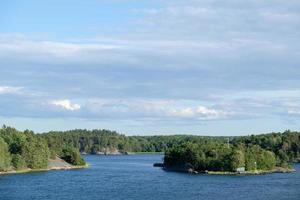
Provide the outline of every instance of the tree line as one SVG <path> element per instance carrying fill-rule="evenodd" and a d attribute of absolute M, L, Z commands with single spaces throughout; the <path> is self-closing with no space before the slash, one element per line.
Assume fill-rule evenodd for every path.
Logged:
<path fill-rule="evenodd" d="M 52 150 L 56 150 L 57 153 L 63 145 L 69 145 L 79 149 L 79 151 L 93 154 L 108 148 L 116 149 L 122 152 L 163 152 L 177 145 L 183 144 L 188 142 L 202 145 L 206 144 L 206 147 L 209 143 L 212 146 L 218 144 L 228 145 L 228 141 L 232 147 L 240 146 L 242 144 L 247 147 L 256 145 L 265 150 L 271 151 L 281 158 L 281 160 L 290 161 L 300 158 L 300 133 L 296 132 L 286 131 L 282 133 L 275 133 L 255 135 L 231 137 L 214 137 L 206 136 L 184 135 L 156 136 L 125 136 L 114 131 L 104 130 L 93 130 L 78 129 L 62 132 L 52 132 L 41 134 L 48 142 Z"/>
<path fill-rule="evenodd" d="M 282 133 L 274 133 L 258 135 L 253 135 L 241 137 L 217 137 L 186 135 L 154 136 L 125 136 L 114 131 L 104 130 L 94 130 L 78 129 L 67 131 L 53 131 L 41 134 L 37 134 L 28 130 L 22 132 L 10 127 L 3 126 L 0 130 L 0 171 L 15 169 L 30 168 L 34 169 L 47 167 L 48 159 L 58 156 L 70 163 L 76 165 L 83 165 L 84 161 L 79 153 L 87 153 L 94 154 L 105 151 L 108 149 L 113 149 L 122 153 L 131 152 L 165 152 L 165 163 L 171 165 L 175 162 L 189 163 L 200 169 L 229 170 L 242 165 L 248 170 L 259 169 L 268 169 L 277 166 L 288 167 L 291 162 L 300 158 L 300 133 L 296 132 L 286 131 Z"/>
<path fill-rule="evenodd" d="M 52 131 L 47 133 L 41 134 L 48 142 L 52 150 L 55 150 L 55 152 L 59 152 L 61 147 L 62 146 L 67 144 L 76 148 L 81 152 L 95 154 L 98 152 L 102 152 L 108 149 L 115 149 L 121 152 L 164 152 L 168 149 L 176 144 L 183 143 L 183 142 L 192 141 L 196 142 L 204 140 L 213 140 L 222 141 L 226 139 L 222 137 L 207 137 L 203 136 L 181 135 L 159 136 L 127 136 L 118 133 L 114 131 L 95 129 L 96 130 L 76 129 L 75 130 L 65 131 Z"/>

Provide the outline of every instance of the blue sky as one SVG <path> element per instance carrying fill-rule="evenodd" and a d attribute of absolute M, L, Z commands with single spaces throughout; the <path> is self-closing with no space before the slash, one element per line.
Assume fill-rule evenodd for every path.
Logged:
<path fill-rule="evenodd" d="M 128 135 L 180 134 L 223 135 L 241 135 L 277 131 L 300 130 L 300 2 L 296 0 L 247 0 L 243 1 L 233 0 L 222 1 L 212 0 L 161 1 L 121 0 L 93 0 L 83 1 L 69 0 L 21 1 L 0 1 L 0 124 L 6 124 L 21 129 L 30 129 L 40 132 L 52 130 L 62 130 L 78 128 L 102 128 L 115 130 Z"/>

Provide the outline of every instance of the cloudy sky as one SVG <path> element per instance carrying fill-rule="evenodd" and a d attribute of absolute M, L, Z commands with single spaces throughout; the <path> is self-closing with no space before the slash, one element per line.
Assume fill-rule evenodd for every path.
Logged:
<path fill-rule="evenodd" d="M 80 128 L 92 129 L 97 128 L 113 129 L 128 135 L 180 134 L 223 135 L 241 135 L 274 131 L 293 130 L 300 130 L 300 0 L 294 0 L 183 0 L 64 0 L 24 1 L 13 0 L 0 2 L 0 124 L 6 124 L 21 129 L 31 129 L 39 132 Z"/>

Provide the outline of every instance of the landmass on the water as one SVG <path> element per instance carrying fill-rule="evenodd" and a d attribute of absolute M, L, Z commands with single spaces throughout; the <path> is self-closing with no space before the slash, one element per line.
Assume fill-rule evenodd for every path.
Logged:
<path fill-rule="evenodd" d="M 26 131 L 22 132 L 16 130 L 16 129 L 4 126 L 0 131 L 0 174 L 17 173 L 23 173 L 25 172 L 50 170 L 83 168 L 87 166 L 86 162 L 82 158 L 77 148 L 71 146 L 67 144 L 61 144 L 60 148 L 54 149 L 52 147 L 51 141 L 47 140 L 43 137 L 30 131 Z"/>
<path fill-rule="evenodd" d="M 291 152 L 286 151 L 285 143 L 277 147 L 274 151 L 268 146 L 253 144 L 251 140 L 246 139 L 246 140 L 240 138 L 236 139 L 234 138 L 231 145 L 228 140 L 227 144 L 223 142 L 211 140 L 202 142 L 187 142 L 175 146 L 169 149 L 165 152 L 164 161 L 163 163 L 157 163 L 153 165 L 156 167 L 162 167 L 166 170 L 193 173 L 200 173 L 226 175 L 241 174 L 248 175 L 253 174 L 282 173 L 293 172 L 295 171 L 292 166 L 293 156 L 299 156 L 299 142 L 293 144 L 293 148 L 297 151 L 295 155 L 291 155 Z M 299 141 L 299 133 L 297 139 L 296 141 Z M 258 138 L 253 137 L 254 141 Z M 283 135 L 284 138 L 287 135 Z"/>
<path fill-rule="evenodd" d="M 168 170 L 183 171 L 187 172 L 219 174 L 246 173 L 288 172 L 292 171 L 292 162 L 296 162 L 300 160 L 300 132 L 286 131 L 282 133 L 275 133 L 255 135 L 230 137 L 219 137 L 188 135 L 148 136 L 125 136 L 114 131 L 104 130 L 92 130 L 78 129 L 67 131 L 52 131 L 47 133 L 37 134 L 29 130 L 19 131 L 11 127 L 4 126 L 0 130 L 0 172 L 32 170 L 49 170 L 50 162 L 59 158 L 68 163 L 74 168 L 85 167 L 86 164 L 82 156 L 86 154 L 105 155 L 127 155 L 133 153 L 160 153 L 164 152 L 164 158 L 163 167 Z M 69 169 L 70 165 L 64 165 L 61 167 L 51 167 L 54 168 Z"/>

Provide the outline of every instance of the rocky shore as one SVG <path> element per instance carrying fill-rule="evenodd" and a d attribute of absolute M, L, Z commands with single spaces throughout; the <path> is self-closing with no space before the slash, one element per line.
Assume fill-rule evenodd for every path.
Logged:
<path fill-rule="evenodd" d="M 75 166 L 68 163 L 62 159 L 58 157 L 55 157 L 55 159 L 49 159 L 48 163 L 48 167 L 47 170 L 62 170 L 75 169 L 86 168 L 88 165 L 79 166 Z"/>
<path fill-rule="evenodd" d="M 80 166 L 75 166 L 70 164 L 58 157 L 53 158 L 55 159 L 49 159 L 48 163 L 48 167 L 45 169 L 32 169 L 28 168 L 19 170 L 11 170 L 3 172 L 0 172 L 0 175 L 11 174 L 25 173 L 32 172 L 46 171 L 53 170 L 62 170 L 79 169 L 88 167 L 88 165 Z"/>

